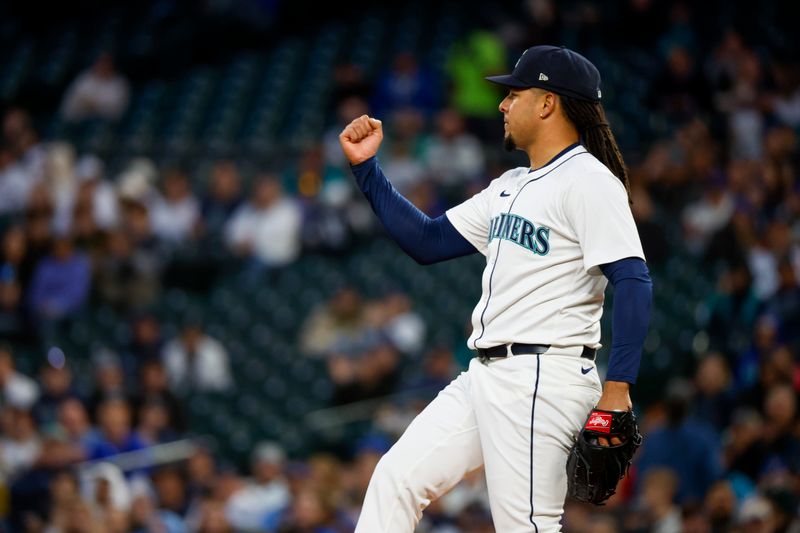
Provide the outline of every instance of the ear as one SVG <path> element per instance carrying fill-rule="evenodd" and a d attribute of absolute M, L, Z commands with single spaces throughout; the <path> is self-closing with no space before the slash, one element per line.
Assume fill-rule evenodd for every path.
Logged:
<path fill-rule="evenodd" d="M 539 115 L 541 119 L 545 119 L 554 113 L 558 104 L 558 98 L 554 93 L 550 92 L 546 92 L 541 95 L 539 105 L 538 103 L 539 111 Z"/>

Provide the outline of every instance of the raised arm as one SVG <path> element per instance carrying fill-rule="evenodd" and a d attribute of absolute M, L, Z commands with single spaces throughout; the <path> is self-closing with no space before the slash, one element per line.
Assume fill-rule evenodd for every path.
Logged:
<path fill-rule="evenodd" d="M 375 156 L 383 138 L 381 121 L 365 115 L 356 119 L 343 130 L 339 137 L 342 148 L 349 161 L 357 184 L 391 237 L 407 254 L 420 264 L 430 264 L 474 253 L 478 250 L 461 235 L 444 215 L 435 219 L 431 219 L 395 190 L 380 168 Z"/>

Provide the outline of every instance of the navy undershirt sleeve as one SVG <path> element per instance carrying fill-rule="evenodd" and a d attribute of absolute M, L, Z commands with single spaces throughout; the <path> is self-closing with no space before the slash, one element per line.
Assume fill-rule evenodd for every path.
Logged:
<path fill-rule="evenodd" d="M 432 219 L 426 215 L 396 191 L 379 167 L 376 157 L 371 158 L 351 167 L 358 186 L 370 203 L 374 211 L 394 241 L 411 257 L 420 264 L 430 264 L 474 253 L 478 250 L 458 232 L 445 215 Z"/>
<path fill-rule="evenodd" d="M 645 262 L 640 258 L 631 257 L 599 266 L 603 273 L 614 287 L 614 299 L 612 317 L 612 343 L 606 380 L 635 383 L 638 374 L 643 346 L 649 325 L 652 301 L 652 282 Z"/>

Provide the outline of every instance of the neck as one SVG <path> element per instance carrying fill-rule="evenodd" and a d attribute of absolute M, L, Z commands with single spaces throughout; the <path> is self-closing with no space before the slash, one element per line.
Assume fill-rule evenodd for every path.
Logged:
<path fill-rule="evenodd" d="M 559 153 L 569 146 L 579 142 L 579 136 L 573 129 L 572 131 L 554 132 L 549 135 L 546 134 L 527 147 L 525 150 L 530 160 L 530 168 L 535 170 L 545 165 L 555 157 Z"/>

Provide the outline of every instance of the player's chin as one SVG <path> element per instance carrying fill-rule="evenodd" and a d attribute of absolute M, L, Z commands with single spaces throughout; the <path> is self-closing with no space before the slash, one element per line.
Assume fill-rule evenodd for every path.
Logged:
<path fill-rule="evenodd" d="M 505 150 L 508 152 L 514 151 L 517 147 L 515 141 L 510 133 L 505 133 L 504 138 L 503 145 Z"/>

